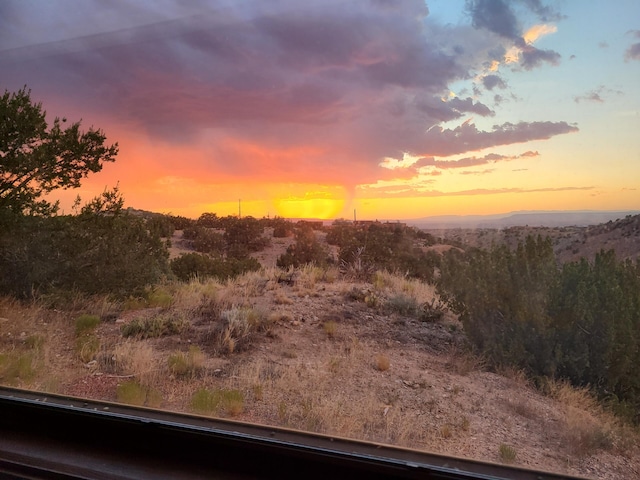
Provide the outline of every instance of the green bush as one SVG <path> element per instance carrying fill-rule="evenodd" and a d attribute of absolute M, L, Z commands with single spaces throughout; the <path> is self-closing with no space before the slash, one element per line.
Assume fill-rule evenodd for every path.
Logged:
<path fill-rule="evenodd" d="M 170 264 L 173 272 L 177 278 L 183 281 L 188 281 L 194 278 L 201 278 L 214 277 L 223 280 L 234 277 L 249 271 L 256 271 L 260 269 L 260 263 L 255 259 L 250 257 L 240 260 L 232 258 L 225 260 L 212 258 L 206 255 L 194 253 L 187 253 L 173 259 Z"/>
<path fill-rule="evenodd" d="M 277 266 L 282 268 L 297 267 L 306 264 L 313 264 L 321 266 L 326 265 L 331 262 L 331 260 L 326 249 L 317 239 L 315 234 L 311 227 L 306 226 L 298 228 L 295 234 L 295 244 L 289 246 L 284 254 L 277 259 Z"/>
<path fill-rule="evenodd" d="M 128 337 L 135 336 L 141 338 L 150 338 L 173 335 L 181 333 L 187 327 L 187 322 L 180 316 L 173 312 L 162 314 L 149 318 L 135 319 L 121 327 L 121 332 L 124 337 Z"/>
<path fill-rule="evenodd" d="M 130 380 L 117 386 L 116 393 L 117 401 L 126 404 L 140 406 L 147 406 L 156 408 L 160 406 L 162 402 L 162 396 L 158 391 L 147 386 L 142 385 L 135 380 Z"/>
<path fill-rule="evenodd" d="M 147 227 L 144 219 L 125 213 L 106 215 L 99 213 L 85 213 L 75 216 L 39 217 L 25 217 L 14 222 L 10 228 L 0 232 L 0 292 L 27 297 L 54 291 L 66 290 L 92 294 L 109 293 L 122 297 L 140 292 L 169 273 L 167 244 L 161 240 L 158 232 L 151 232 Z"/>
<path fill-rule="evenodd" d="M 192 396 L 191 407 L 196 413 L 208 415 L 213 415 L 222 411 L 229 415 L 235 416 L 243 412 L 244 406 L 244 396 L 242 392 L 235 390 L 224 389 L 212 391 L 205 389 L 200 389 Z"/>
<path fill-rule="evenodd" d="M 93 330 L 100 322 L 100 318 L 96 315 L 83 314 L 76 319 L 75 324 L 75 332 L 76 336 L 78 336 Z"/>

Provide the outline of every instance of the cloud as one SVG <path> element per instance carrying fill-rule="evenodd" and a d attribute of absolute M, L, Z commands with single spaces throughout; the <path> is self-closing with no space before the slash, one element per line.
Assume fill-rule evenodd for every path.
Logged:
<path fill-rule="evenodd" d="M 535 25 L 524 33 L 513 6 L 521 4 L 535 14 L 541 21 L 560 20 L 564 17 L 548 6 L 544 6 L 539 0 L 525 0 L 509 2 L 505 0 L 467 0 L 466 7 L 472 18 L 472 24 L 475 28 L 486 29 L 506 39 L 511 41 L 511 46 L 507 51 L 505 57 L 506 63 L 520 62 L 521 66 L 526 70 L 530 70 L 539 66 L 545 62 L 556 66 L 560 59 L 560 54 L 552 50 L 541 50 L 532 45 L 539 37 L 554 32 L 558 29 L 553 25 Z"/>
<path fill-rule="evenodd" d="M 601 85 L 596 88 L 581 95 L 574 96 L 574 100 L 576 103 L 585 102 L 603 103 L 606 99 L 602 97 L 610 94 L 621 95 L 624 93 L 620 91 L 608 88 L 603 85 Z"/>
<path fill-rule="evenodd" d="M 460 155 L 481 149 L 550 138 L 578 130 L 564 121 L 505 123 L 483 131 L 467 120 L 470 115 L 493 117 L 496 111 L 469 96 L 449 98 L 450 85 L 476 78 L 489 64 L 502 59 L 507 47 L 523 39 L 517 13 L 505 1 L 468 1 L 473 25 L 443 25 L 429 17 L 424 0 L 335 2 L 331 0 L 299 2 L 223 1 L 215 4 L 167 0 L 160 5 L 141 2 L 105 2 L 86 0 L 71 11 L 64 1 L 50 1 L 41 9 L 31 9 L 26 2 L 12 2 L 0 19 L 0 85 L 15 89 L 27 84 L 50 111 L 94 121 L 117 141 L 122 136 L 138 138 L 122 144 L 117 171 L 125 172 L 130 164 L 149 166 L 141 175 L 185 177 L 196 172 L 201 182 L 260 181 L 298 182 L 302 179 L 352 186 L 390 176 L 379 164 L 385 158 L 401 159 L 405 153 L 420 157 Z M 522 60 L 525 68 L 556 59 L 552 53 L 533 50 Z M 539 2 L 523 1 L 519 4 L 541 18 L 553 19 L 558 16 Z M 484 76 L 484 88 L 508 88 L 498 75 Z M 147 163 L 134 159 L 134 142 L 144 142 Z M 462 121 L 459 126 L 442 127 L 443 122 Z"/>
<path fill-rule="evenodd" d="M 625 61 L 634 60 L 640 60 L 640 41 L 629 46 L 625 53 Z M 626 33 L 637 39 L 640 39 L 640 30 L 632 30 Z"/>
<path fill-rule="evenodd" d="M 413 166 L 418 168 L 423 167 L 434 167 L 440 169 L 452 169 L 473 167 L 483 165 L 492 164 L 504 161 L 509 161 L 524 158 L 530 158 L 538 156 L 539 152 L 528 151 L 519 155 L 511 156 L 492 153 L 481 157 L 468 157 L 456 160 L 437 160 L 432 157 L 422 158 L 417 161 Z"/>
<path fill-rule="evenodd" d="M 482 82 L 485 88 L 490 91 L 497 87 L 502 89 L 506 89 L 506 84 L 499 75 L 490 74 L 483 77 Z"/>
<path fill-rule="evenodd" d="M 376 198 L 382 196 L 388 198 L 405 198 L 428 197 L 445 197 L 497 195 L 508 194 L 538 193 L 555 192 L 578 191 L 591 191 L 597 187 L 591 186 L 572 186 L 560 187 L 538 188 L 526 189 L 528 188 L 508 188 L 486 189 L 472 189 L 448 192 L 423 188 L 397 187 L 386 186 L 378 188 L 369 186 L 359 186 L 358 189 L 361 198 Z"/>

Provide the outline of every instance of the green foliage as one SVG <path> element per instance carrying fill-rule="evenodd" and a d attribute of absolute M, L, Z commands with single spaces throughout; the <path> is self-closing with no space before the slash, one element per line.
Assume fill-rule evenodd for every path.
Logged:
<path fill-rule="evenodd" d="M 227 257 L 242 260 L 247 258 L 250 252 L 260 251 L 268 244 L 269 240 L 263 236 L 264 227 L 262 223 L 252 217 L 236 218 L 238 217 L 227 217 L 220 221 L 225 230 L 224 237 L 227 247 Z"/>
<path fill-rule="evenodd" d="M 225 253 L 226 244 L 223 235 L 203 227 L 196 227 L 193 235 L 192 244 L 194 249 L 199 252 L 206 253 L 217 256 L 221 256 Z"/>
<path fill-rule="evenodd" d="M 197 413 L 208 415 L 216 414 L 223 411 L 230 415 L 234 416 L 242 413 L 244 406 L 244 397 L 243 393 L 237 390 L 222 389 L 213 391 L 205 389 L 200 389 L 193 394 L 191 405 L 192 409 Z"/>
<path fill-rule="evenodd" d="M 305 226 L 297 229 L 295 235 L 296 242 L 288 247 L 286 253 L 280 256 L 277 260 L 277 266 L 282 268 L 297 267 L 306 264 L 315 264 L 321 266 L 328 264 L 331 260 L 326 249 L 317 239 L 315 233 L 311 227 Z"/>
<path fill-rule="evenodd" d="M 249 271 L 256 271 L 260 269 L 260 263 L 255 259 L 250 257 L 243 259 L 230 258 L 225 260 L 212 258 L 206 255 L 194 253 L 182 254 L 178 257 L 171 260 L 171 269 L 178 279 L 184 281 L 188 281 L 196 277 L 199 278 L 215 277 L 223 280 L 234 277 Z"/>
<path fill-rule="evenodd" d="M 419 306 L 415 298 L 401 294 L 397 294 L 392 296 L 387 300 L 385 304 L 385 308 L 390 312 L 398 313 L 402 315 L 411 316 L 415 316 L 419 311 Z"/>
<path fill-rule="evenodd" d="M 221 228 L 221 219 L 217 217 L 217 214 L 213 213 L 203 213 L 198 219 L 196 223 L 199 227 L 214 228 Z"/>
<path fill-rule="evenodd" d="M 42 196 L 56 189 L 76 188 L 89 173 L 100 171 L 104 162 L 113 161 L 118 151 L 118 145 L 105 146 L 106 138 L 102 131 L 91 128 L 86 132 L 80 132 L 80 122 L 74 123 L 63 129 L 66 119 L 55 118 L 50 129 L 47 124 L 44 111 L 40 103 L 33 103 L 30 97 L 30 91 L 26 87 L 15 93 L 5 92 L 0 98 L 0 159 L 0 212 L 17 215 L 26 214 L 41 214 L 48 215 L 57 210 L 57 206 L 41 199 Z"/>
<path fill-rule="evenodd" d="M 181 352 L 177 352 L 169 356 L 168 361 L 168 367 L 170 372 L 179 377 L 193 377 L 203 368 L 204 356 L 199 347 L 195 346 L 190 346 L 188 353 Z"/>
<path fill-rule="evenodd" d="M 156 282 L 168 273 L 168 252 L 166 246 L 157 233 L 149 232 L 144 219 L 127 213 L 106 214 L 85 212 L 77 216 L 24 217 L 13 223 L 11 231 L 0 232 L 0 292 L 26 297 L 58 290 L 72 290 L 90 294 L 111 293 L 117 296 L 126 296 L 144 291 L 145 287 Z"/>
<path fill-rule="evenodd" d="M 100 318 L 96 315 L 83 314 L 76 318 L 75 323 L 75 333 L 77 337 L 85 333 L 92 331 L 100 322 Z"/>
<path fill-rule="evenodd" d="M 87 363 L 94 360 L 100 346 L 100 342 L 98 337 L 93 334 L 89 334 L 85 333 L 76 338 L 75 350 L 77 355 L 83 363 Z"/>
<path fill-rule="evenodd" d="M 294 228 L 291 222 L 279 217 L 276 217 L 270 222 L 274 229 L 273 232 L 273 238 L 282 238 L 286 237 L 290 235 Z"/>
<path fill-rule="evenodd" d="M 30 381 L 36 374 L 34 353 L 30 352 L 19 353 L 19 352 L 8 353 L 0 354 L 0 384 L 14 385 L 18 384 L 22 381 Z"/>
<path fill-rule="evenodd" d="M 395 224 L 374 223 L 367 226 L 358 226 L 343 222 L 335 222 L 327 235 L 327 243 L 340 246 L 339 260 L 344 270 L 356 276 L 364 276 L 377 269 L 402 272 L 412 277 L 422 279 L 429 282 L 434 280 L 435 267 L 439 266 L 440 256 L 434 252 L 424 252 L 419 248 L 413 246 L 420 237 L 424 240 L 425 235 L 414 229 Z M 432 236 L 427 239 L 435 241 Z"/>
<path fill-rule="evenodd" d="M 121 327 L 121 334 L 125 337 L 135 336 L 141 338 L 151 338 L 179 334 L 186 328 L 187 324 L 183 317 L 174 312 L 166 312 L 150 318 L 135 319 Z"/>
<path fill-rule="evenodd" d="M 637 374 L 637 366 L 640 362 L 640 262 L 618 262 L 613 251 L 597 253 L 593 264 L 584 259 L 558 267 L 555 260 L 550 239 L 528 237 L 514 252 L 503 246 L 495 246 L 490 251 L 472 250 L 464 254 L 452 250 L 444 257 L 438 289 L 452 310 L 459 314 L 471 343 L 494 365 L 510 365 L 525 369 L 533 375 L 554 376 L 568 379 L 576 386 L 589 385 L 620 410 L 634 410 L 637 421 L 640 417 L 640 378 Z"/>
<path fill-rule="evenodd" d="M 517 453 L 514 447 L 502 443 L 499 447 L 499 454 L 502 461 L 506 463 L 511 463 L 515 461 Z"/>
<path fill-rule="evenodd" d="M 126 404 L 140 406 L 159 407 L 162 401 L 161 393 L 147 386 L 141 384 L 135 380 L 130 380 L 117 386 L 116 393 L 117 401 Z"/>

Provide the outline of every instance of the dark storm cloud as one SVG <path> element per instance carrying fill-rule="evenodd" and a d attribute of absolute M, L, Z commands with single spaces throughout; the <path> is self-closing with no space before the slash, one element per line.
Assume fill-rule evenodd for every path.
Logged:
<path fill-rule="evenodd" d="M 552 50 L 542 50 L 528 45 L 523 48 L 521 55 L 521 65 L 526 70 L 530 70 L 539 66 L 545 62 L 554 65 L 558 65 L 560 60 L 560 54 Z"/>
<path fill-rule="evenodd" d="M 468 97 L 441 101 L 449 96 L 449 84 L 473 78 L 489 60 L 504 53 L 503 41 L 487 30 L 515 40 L 522 34 L 515 13 L 503 0 L 470 1 L 475 29 L 467 25 L 439 25 L 428 18 L 424 0 L 387 0 L 348 2 L 282 0 L 278 2 L 251 1 L 208 3 L 164 2 L 162 8 L 150 3 L 99 2 L 86 0 L 75 10 L 64 10 L 65 3 L 50 2 L 35 10 L 18 1 L 0 6 L 11 15 L 0 16 L 0 88 L 16 89 L 28 84 L 37 100 L 55 99 L 84 117 L 93 113 L 128 131 L 145 134 L 154 142 L 205 148 L 211 170 L 244 176 L 251 170 L 288 179 L 291 171 L 306 172 L 326 179 L 358 182 L 376 179 L 380 160 L 389 157 L 460 154 L 482 148 L 548 138 L 577 130 L 564 122 L 540 122 L 497 125 L 490 131 L 481 131 L 468 122 L 456 128 L 442 129 L 439 124 L 471 115 L 494 116 L 493 109 Z M 300 150 L 294 163 L 280 159 Z"/>
<path fill-rule="evenodd" d="M 505 0 L 468 0 L 466 6 L 472 17 L 472 23 L 475 28 L 483 28 L 491 31 L 507 39 L 515 40 L 521 37 L 522 33 L 518 20 L 510 4 Z"/>
<path fill-rule="evenodd" d="M 497 87 L 502 89 L 506 88 L 506 84 L 499 75 L 490 74 L 482 78 L 482 82 L 485 88 L 490 91 Z"/>
<path fill-rule="evenodd" d="M 512 41 L 514 45 L 522 49 L 521 60 L 521 66 L 527 71 L 539 66 L 544 62 L 554 65 L 559 64 L 560 54 L 552 50 L 544 50 L 538 49 L 526 43 L 523 38 L 523 28 L 519 21 L 514 8 L 521 4 L 535 14 L 539 20 L 545 22 L 563 19 L 562 15 L 554 11 L 551 7 L 545 6 L 538 0 L 522 0 L 518 1 L 496 0 L 467 0 L 466 7 L 471 16 L 473 27 L 486 29 L 506 39 Z"/>

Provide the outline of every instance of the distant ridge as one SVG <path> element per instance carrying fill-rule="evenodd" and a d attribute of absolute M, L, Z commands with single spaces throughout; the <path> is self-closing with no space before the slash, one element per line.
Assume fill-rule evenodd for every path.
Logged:
<path fill-rule="evenodd" d="M 406 221 L 406 223 L 422 228 L 433 229 L 456 228 L 504 228 L 516 226 L 541 226 L 552 227 L 596 225 L 623 218 L 627 216 L 640 214 L 640 210 L 622 211 L 602 211 L 580 210 L 578 211 L 522 211 L 491 215 L 476 215 L 458 216 L 452 215 L 425 217 Z"/>

